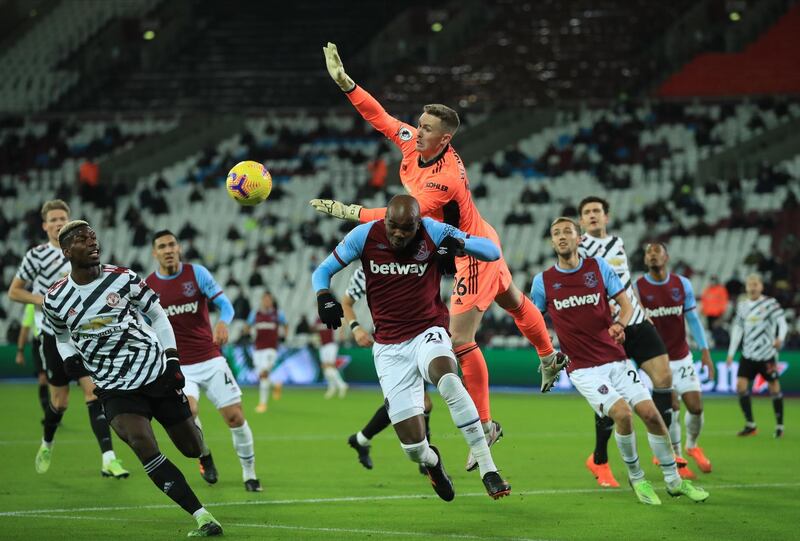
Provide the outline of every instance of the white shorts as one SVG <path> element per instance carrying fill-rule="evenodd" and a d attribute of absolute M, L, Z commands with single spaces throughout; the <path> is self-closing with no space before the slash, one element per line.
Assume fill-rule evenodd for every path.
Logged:
<path fill-rule="evenodd" d="M 186 395 L 199 400 L 200 390 L 204 391 L 211 402 L 218 409 L 241 402 L 241 390 L 224 357 L 219 356 L 206 361 L 189 365 L 181 366 L 186 382 L 183 390 Z"/>
<path fill-rule="evenodd" d="M 700 382 L 695 370 L 693 359 L 691 353 L 682 359 L 670 361 L 670 366 L 672 373 L 673 388 L 679 396 L 692 391 L 701 392 L 701 387 Z"/>
<path fill-rule="evenodd" d="M 568 376 L 576 389 L 584 396 L 596 413 L 602 417 L 606 416 L 611 407 L 620 399 L 624 399 L 634 408 L 639 402 L 651 399 L 651 395 L 639 377 L 639 373 L 634 364 L 629 360 L 612 362 L 598 366 L 574 370 Z"/>
<path fill-rule="evenodd" d="M 413 338 L 399 344 L 380 344 L 376 342 L 373 346 L 373 358 L 389 416 L 393 424 L 418 415 L 422 415 L 424 411 L 424 382 L 431 382 L 428 370 L 430 362 L 435 358 L 445 356 L 456 360 L 449 335 L 443 327 L 433 326 Z"/>
<path fill-rule="evenodd" d="M 319 349 L 320 360 L 322 364 L 326 364 L 335 365 L 337 357 L 339 347 L 336 342 L 332 342 L 325 344 L 321 345 Z"/>
<path fill-rule="evenodd" d="M 278 354 L 276 349 L 272 348 L 268 348 L 266 349 L 262 349 L 254 350 L 253 357 L 253 361 L 254 367 L 259 374 L 268 371 L 272 370 L 276 362 Z"/>

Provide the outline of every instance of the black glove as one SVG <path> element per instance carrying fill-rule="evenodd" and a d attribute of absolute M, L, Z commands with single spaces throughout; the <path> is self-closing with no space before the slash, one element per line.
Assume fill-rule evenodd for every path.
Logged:
<path fill-rule="evenodd" d="M 318 307 L 318 313 L 321 321 L 325 324 L 328 329 L 338 329 L 341 325 L 341 321 L 344 316 L 343 310 L 341 305 L 333 296 L 330 292 L 320 293 L 317 297 Z"/>
<path fill-rule="evenodd" d="M 178 352 L 175 348 L 171 348 L 164 351 L 167 360 L 164 374 L 165 382 L 170 389 L 182 389 L 185 385 L 185 379 L 180 368 Z"/>
<path fill-rule="evenodd" d="M 82 358 L 76 354 L 64 359 L 63 364 L 64 373 L 71 379 L 77 379 L 87 375 L 82 363 Z"/>
<path fill-rule="evenodd" d="M 440 245 L 437 249 L 437 259 L 440 272 L 444 275 L 449 276 L 455 275 L 456 272 L 455 257 L 464 255 L 463 245 L 463 241 L 451 236 L 446 236 Z"/>

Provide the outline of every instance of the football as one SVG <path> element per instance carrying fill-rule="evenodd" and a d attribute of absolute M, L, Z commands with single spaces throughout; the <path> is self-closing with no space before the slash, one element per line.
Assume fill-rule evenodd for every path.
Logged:
<path fill-rule="evenodd" d="M 272 186 L 272 181 L 271 176 L 264 165 L 253 161 L 242 161 L 235 165 L 229 172 L 226 181 L 226 185 L 227 191 L 230 197 L 240 204 L 250 206 L 258 204 L 267 199 L 270 194 Z"/>

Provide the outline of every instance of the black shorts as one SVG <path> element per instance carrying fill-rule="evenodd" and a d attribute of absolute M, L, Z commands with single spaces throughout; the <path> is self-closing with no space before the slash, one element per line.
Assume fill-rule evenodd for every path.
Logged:
<path fill-rule="evenodd" d="M 41 341 L 39 336 L 35 336 L 32 340 L 32 357 L 34 369 L 34 376 L 38 377 L 41 372 L 46 372 L 42 361 L 41 346 Z"/>
<path fill-rule="evenodd" d="M 630 358 L 640 366 L 648 360 L 658 356 L 667 354 L 667 350 L 664 343 L 653 324 L 648 321 L 644 321 L 641 323 L 630 325 L 625 328 L 625 337 L 624 348 L 628 357 Z"/>
<path fill-rule="evenodd" d="M 77 380 L 81 377 L 90 375 L 84 369 L 78 377 L 71 377 L 66 374 L 63 367 L 64 364 L 57 347 L 57 339 L 52 335 L 42 332 L 39 338 L 41 341 L 41 352 L 44 358 L 47 380 L 49 384 L 58 387 L 68 386 L 71 380 Z"/>
<path fill-rule="evenodd" d="M 168 428 L 184 421 L 192 417 L 187 398 L 183 391 L 167 388 L 161 376 L 151 383 L 139 389 L 129 391 L 103 390 L 98 387 L 95 391 L 103 406 L 109 424 L 115 416 L 122 414 L 136 414 L 151 419 L 155 418 L 163 427 Z"/>
<path fill-rule="evenodd" d="M 739 362 L 737 377 L 741 378 L 745 378 L 752 381 L 759 373 L 767 382 L 778 381 L 779 375 L 776 360 L 772 360 L 760 361 L 752 360 L 742 357 Z"/>

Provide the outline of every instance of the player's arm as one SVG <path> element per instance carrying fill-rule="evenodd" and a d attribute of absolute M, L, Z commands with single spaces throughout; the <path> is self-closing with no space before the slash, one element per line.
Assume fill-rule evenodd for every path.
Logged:
<path fill-rule="evenodd" d="M 443 256 L 464 255 L 459 252 L 463 252 L 482 261 L 496 261 L 502 256 L 499 248 L 491 239 L 470 235 L 450 225 L 439 222 L 430 218 L 422 218 L 422 224 L 438 248 L 438 253 Z"/>
<path fill-rule="evenodd" d="M 332 277 L 361 255 L 366 240 L 373 223 L 359 225 L 350 231 L 334 250 L 315 270 L 312 275 L 312 285 L 317 297 L 319 317 L 328 328 L 336 329 L 341 325 L 341 320 L 344 314 L 341 305 L 330 292 L 330 283 Z"/>
<path fill-rule="evenodd" d="M 684 314 L 691 333 L 698 347 L 701 351 L 701 363 L 708 369 L 709 378 L 713 380 L 715 375 L 715 371 L 709 348 L 703 327 L 697 313 L 697 305 L 695 295 L 690 281 L 683 276 L 679 276 L 685 292 L 684 299 Z"/>
<path fill-rule="evenodd" d="M 61 320 L 57 315 L 55 311 L 51 310 L 46 301 L 42 305 L 43 313 L 49 324 L 55 333 L 57 350 L 63 361 L 65 373 L 71 376 L 79 373 L 83 360 L 82 356 L 72 341 L 68 326 L 65 321 Z"/>
<path fill-rule="evenodd" d="M 342 306 L 345 320 L 349 326 L 353 334 L 355 340 L 358 345 L 362 347 L 369 347 L 373 345 L 373 340 L 369 332 L 361 326 L 356 317 L 354 306 L 357 301 L 351 297 L 349 293 L 345 293 L 342 299 Z"/>
<path fill-rule="evenodd" d="M 165 350 L 173 350 L 177 359 L 177 346 L 175 336 L 167 315 L 160 304 L 158 299 L 158 295 L 142 280 L 132 271 L 128 271 L 130 282 L 130 295 L 131 303 L 149 318 L 151 326 L 155 332 L 159 342 Z"/>
<path fill-rule="evenodd" d="M 213 332 L 213 340 L 216 345 L 221 346 L 228 342 L 229 336 L 228 325 L 232 322 L 234 315 L 234 309 L 232 304 L 211 274 L 204 266 L 195 264 L 193 266 L 200 289 L 205 296 L 219 308 L 220 312 L 219 320 L 215 326 Z"/>
<path fill-rule="evenodd" d="M 776 349 L 780 349 L 784 342 L 789 328 L 786 320 L 784 310 L 776 303 L 777 309 L 772 313 L 772 318 L 775 322 L 777 327 L 777 336 L 773 344 Z"/>
<path fill-rule="evenodd" d="M 21 326 L 17 341 L 17 351 L 15 361 L 17 365 L 24 365 L 24 351 L 28 338 L 29 331 L 32 327 L 34 323 L 34 305 L 28 304 L 26 307 L 24 317 Z"/>
<path fill-rule="evenodd" d="M 289 329 L 287 320 L 285 314 L 282 310 L 278 310 L 278 329 L 279 331 L 278 336 L 283 338 L 284 340 L 288 338 L 289 334 Z"/>
<path fill-rule="evenodd" d="M 543 273 L 539 273 L 533 278 L 531 289 L 529 296 L 532 301 L 543 315 L 547 310 L 546 295 L 543 280 Z"/>
<path fill-rule="evenodd" d="M 732 364 L 734 358 L 744 334 L 743 321 L 741 317 L 741 306 L 737 310 L 737 314 L 734 319 L 732 324 L 730 341 L 726 361 L 728 365 Z"/>
<path fill-rule="evenodd" d="M 14 276 L 8 290 L 8 295 L 9 299 L 16 302 L 41 306 L 43 299 L 42 295 L 34 294 L 27 290 L 27 284 L 30 282 L 18 276 Z"/>
<path fill-rule="evenodd" d="M 617 274 L 605 260 L 601 257 L 594 257 L 595 260 L 599 266 L 607 296 L 615 301 L 620 308 L 616 315 L 616 320 L 608 329 L 609 335 L 618 343 L 622 344 L 625 339 L 625 330 L 633 314 L 633 307 L 628 297 L 625 289 Z"/>

